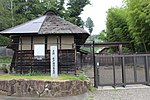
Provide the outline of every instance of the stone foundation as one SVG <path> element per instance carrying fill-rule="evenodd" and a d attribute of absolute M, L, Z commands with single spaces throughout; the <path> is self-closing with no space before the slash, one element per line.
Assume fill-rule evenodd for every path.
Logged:
<path fill-rule="evenodd" d="M 39 97 L 53 97 L 70 96 L 82 94 L 88 91 L 88 86 L 89 88 L 90 84 L 88 81 L 47 81 L 31 80 L 0 80 L 0 93 L 1 95 L 14 96 L 22 96 Z"/>

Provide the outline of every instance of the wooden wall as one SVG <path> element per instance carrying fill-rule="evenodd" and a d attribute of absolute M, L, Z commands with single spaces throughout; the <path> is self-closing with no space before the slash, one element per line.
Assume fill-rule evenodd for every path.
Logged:
<path fill-rule="evenodd" d="M 57 45 L 58 45 L 58 49 L 73 49 L 74 40 L 74 36 L 72 35 L 68 35 L 62 36 L 64 35 L 60 36 L 55 36 L 51 35 L 53 36 L 47 36 L 47 43 L 45 43 L 45 36 L 33 36 L 33 43 L 32 47 L 34 51 L 34 44 L 47 44 L 47 50 L 50 50 L 50 46 Z M 19 43 L 19 49 L 17 50 L 31 50 L 32 38 L 31 36 L 24 36 L 20 38 Z M 22 43 L 22 47 L 21 45 Z"/>
<path fill-rule="evenodd" d="M 24 74 L 24 73 L 35 72 L 50 73 L 50 50 L 47 50 L 46 53 L 45 57 L 41 59 L 40 60 L 35 58 L 33 53 L 35 52 L 32 50 L 19 50 L 17 51 L 16 51 L 14 59 L 11 65 L 11 71 L 14 67 L 14 71 L 17 73 Z M 75 54 L 75 50 L 71 49 L 67 49 L 69 50 L 59 50 L 58 55 L 58 70 L 59 74 L 66 73 L 70 73 L 75 74 L 76 72 L 76 65 Z"/>

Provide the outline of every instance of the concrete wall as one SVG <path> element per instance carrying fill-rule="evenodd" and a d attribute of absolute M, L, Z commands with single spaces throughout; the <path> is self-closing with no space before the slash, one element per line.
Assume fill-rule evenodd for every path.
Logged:
<path fill-rule="evenodd" d="M 70 96 L 82 94 L 88 91 L 89 86 L 91 85 L 90 82 L 86 81 L 54 81 L 47 81 L 31 80 L 0 80 L 0 95 L 17 96 L 22 96 L 39 97 L 53 97 Z"/>
<path fill-rule="evenodd" d="M 2 46 L 1 48 L 0 46 L 0 56 L 13 56 L 14 51 L 10 49 L 6 48 L 6 46 Z"/>
<path fill-rule="evenodd" d="M 61 36 L 61 40 L 59 36 L 58 38 L 58 44 L 59 42 L 58 47 L 60 50 L 60 45 L 61 47 L 61 49 L 71 49 L 74 47 L 72 46 L 74 42 L 74 36 L 72 35 L 73 36 L 69 35 L 64 35 L 66 36 Z M 22 37 L 22 50 L 31 50 L 31 37 Z M 50 46 L 57 45 L 57 36 L 48 36 L 47 40 L 48 44 L 47 47 L 49 51 L 50 47 Z M 33 36 L 33 44 L 44 44 L 45 42 L 45 36 Z M 20 44 L 19 46 L 19 50 L 21 50 L 21 46 Z M 32 47 L 33 49 L 34 51 L 34 46 Z M 21 40 L 20 43 L 21 44 Z M 61 45 L 60 44 L 61 42 Z"/>

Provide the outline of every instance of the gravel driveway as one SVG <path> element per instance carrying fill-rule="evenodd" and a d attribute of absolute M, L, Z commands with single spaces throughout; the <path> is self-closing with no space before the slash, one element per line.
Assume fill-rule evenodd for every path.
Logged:
<path fill-rule="evenodd" d="M 98 90 L 92 93 L 90 93 L 88 98 L 82 100 L 150 100 L 150 88 L 149 86 L 141 85 L 130 85 L 128 86 L 125 87 L 127 88 L 119 87 L 115 89 L 110 88 L 112 87 L 106 87 L 102 88 L 102 87 Z"/>

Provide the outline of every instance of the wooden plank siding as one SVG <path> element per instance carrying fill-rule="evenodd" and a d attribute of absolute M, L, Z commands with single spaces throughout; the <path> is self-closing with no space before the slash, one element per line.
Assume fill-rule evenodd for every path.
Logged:
<path fill-rule="evenodd" d="M 14 68 L 14 70 L 16 73 L 20 73 L 22 74 L 31 72 L 35 72 L 48 73 L 50 72 L 50 50 L 46 50 L 46 53 L 44 58 L 40 60 L 36 59 L 34 56 L 34 50 L 18 50 L 17 52 L 16 50 L 16 55 L 13 55 L 17 57 L 13 57 L 14 59 L 12 61 L 11 68 Z M 76 64 L 75 59 L 75 50 L 73 49 L 67 49 L 65 50 L 58 50 L 58 70 L 59 74 L 66 73 L 70 73 L 75 74 L 76 69 L 75 62 Z"/>

